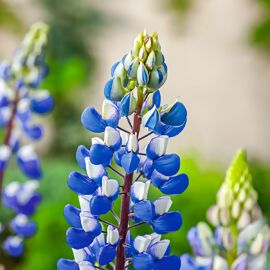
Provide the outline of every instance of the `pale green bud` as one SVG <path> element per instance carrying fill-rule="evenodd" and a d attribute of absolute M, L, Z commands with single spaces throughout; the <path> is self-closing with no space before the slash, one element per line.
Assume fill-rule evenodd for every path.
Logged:
<path fill-rule="evenodd" d="M 137 73 L 139 66 L 140 63 L 139 58 L 136 57 L 130 64 L 127 71 L 127 76 L 131 78 L 135 78 L 133 79 L 137 78 Z"/>
<path fill-rule="evenodd" d="M 147 84 L 149 80 L 148 70 L 146 69 L 145 65 L 141 62 L 138 69 L 137 75 L 137 79 L 138 83 L 140 86 L 144 86 L 147 85 Z"/>
<path fill-rule="evenodd" d="M 140 60 L 144 62 L 146 60 L 147 56 L 147 52 L 144 45 L 143 45 L 140 50 L 139 55 Z"/>
<path fill-rule="evenodd" d="M 152 70 L 155 65 L 156 62 L 155 57 L 155 52 L 152 50 L 148 56 L 146 61 L 145 64 L 146 65 L 148 69 Z"/>

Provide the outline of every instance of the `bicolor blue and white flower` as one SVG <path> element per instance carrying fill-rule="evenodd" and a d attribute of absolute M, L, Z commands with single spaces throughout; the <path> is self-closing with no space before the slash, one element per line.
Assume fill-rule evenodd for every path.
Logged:
<path fill-rule="evenodd" d="M 161 235 L 176 231 L 182 226 L 182 215 L 177 211 L 169 212 L 172 202 L 170 196 L 163 196 L 153 201 L 148 200 L 148 192 L 151 186 L 157 188 L 165 194 L 170 195 L 181 194 L 188 186 L 188 177 L 184 174 L 179 174 L 180 166 L 180 158 L 175 154 L 166 154 L 168 142 L 170 138 L 180 133 L 186 124 L 187 113 L 183 104 L 177 101 L 170 106 L 161 106 L 161 97 L 159 89 L 165 82 L 167 77 L 167 67 L 158 40 L 156 32 L 151 36 L 144 32 L 135 39 L 133 49 L 112 67 L 111 74 L 112 78 L 106 83 L 104 90 L 104 99 L 101 112 L 90 106 L 83 111 L 81 118 L 82 125 L 91 132 L 102 133 L 100 137 L 93 137 L 91 146 L 79 146 L 76 153 L 76 159 L 80 167 L 85 172 L 71 172 L 68 181 L 68 186 L 79 196 L 80 208 L 67 205 L 64 212 L 66 219 L 71 227 L 67 231 L 67 242 L 72 249 L 86 251 L 87 255 L 73 260 L 61 259 L 58 264 L 58 270 L 75 269 L 83 270 L 81 263 L 87 263 L 86 270 L 95 267 L 104 269 L 108 265 L 116 269 L 154 270 L 164 269 L 169 266 L 174 270 L 179 270 L 181 264 L 179 256 L 170 255 L 169 240 L 161 240 Z M 133 228 L 147 223 L 156 234 L 146 236 L 133 237 Z M 122 211 L 120 215 L 115 212 L 114 204 L 117 199 L 122 199 Z M 142 249 L 140 248 L 148 237 L 150 242 Z M 107 215 L 112 215 L 115 222 L 107 221 Z M 156 117 L 150 117 L 154 109 Z M 119 259 L 124 258 L 124 262 L 119 263 Z M 134 117 L 133 124 L 129 117 Z"/>

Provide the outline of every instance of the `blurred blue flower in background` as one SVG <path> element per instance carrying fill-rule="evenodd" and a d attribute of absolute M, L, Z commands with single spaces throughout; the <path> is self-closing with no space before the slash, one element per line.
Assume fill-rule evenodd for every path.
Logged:
<path fill-rule="evenodd" d="M 3 243 L 4 250 L 11 256 L 18 256 L 22 255 L 24 248 L 24 244 L 23 240 L 33 235 L 37 230 L 35 222 L 30 221 L 30 217 L 34 214 L 41 199 L 40 193 L 36 192 L 39 185 L 38 181 L 42 176 L 40 160 L 34 149 L 34 145 L 27 142 L 41 140 L 43 133 L 43 129 L 41 125 L 35 123 L 35 114 L 42 115 L 49 113 L 54 108 L 54 103 L 52 97 L 47 90 L 39 89 L 39 85 L 48 74 L 48 67 L 45 61 L 45 48 L 47 41 L 48 25 L 41 23 L 37 23 L 32 26 L 30 30 L 26 35 L 21 45 L 17 49 L 11 62 L 4 61 L 0 63 L 0 125 L 5 131 L 4 139 L 3 143 L 0 147 L 0 194 L 6 207 L 12 209 L 16 215 L 8 224 L 2 224 L 2 232 L 6 234 L 4 228 L 9 228 L 13 235 L 9 236 Z M 19 168 L 26 177 L 30 179 L 24 183 L 12 182 L 2 190 L 5 171 L 12 154 L 16 156 L 17 164 Z M 21 135 L 25 135 L 24 140 Z"/>
<path fill-rule="evenodd" d="M 218 270 L 238 270 L 242 269 L 249 270 L 267 270 L 267 253 L 269 249 L 270 241 L 270 228 L 266 223 L 262 216 L 261 210 L 257 202 L 257 194 L 252 184 L 252 178 L 248 166 L 245 152 L 241 150 L 237 154 L 231 166 L 228 171 L 224 182 L 217 195 L 217 204 L 210 208 L 208 214 L 208 218 L 211 224 L 216 227 L 214 233 L 206 223 L 200 223 L 189 231 L 188 238 L 195 256 L 194 258 L 188 255 L 182 256 L 183 266 L 185 270 L 209 269 Z"/>

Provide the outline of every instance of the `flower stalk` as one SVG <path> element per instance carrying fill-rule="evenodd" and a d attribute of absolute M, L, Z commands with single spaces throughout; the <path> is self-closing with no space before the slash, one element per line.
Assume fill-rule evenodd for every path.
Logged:
<path fill-rule="evenodd" d="M 130 192 L 133 181 L 133 177 L 134 173 L 130 173 L 132 174 L 126 174 L 124 179 L 125 179 L 123 187 L 123 190 L 124 194 L 122 198 L 120 226 L 119 227 L 119 232 L 120 242 L 117 248 L 116 262 L 116 266 L 115 269 L 118 270 L 124 270 L 126 261 L 125 251 L 126 235 L 127 237 L 129 219 L 130 207 Z M 134 118 L 132 132 L 134 135 L 135 133 L 138 139 L 139 137 L 140 130 L 141 124 L 141 118 L 140 114 L 142 106 L 143 100 L 143 89 L 139 88 L 138 91 L 138 99 L 136 111 L 134 115 Z"/>
<path fill-rule="evenodd" d="M 17 106 L 19 101 L 19 93 L 20 92 L 16 91 L 15 98 L 12 105 L 12 110 L 11 115 L 6 128 L 6 131 L 3 142 L 3 145 L 10 146 L 10 141 L 14 126 L 14 122 L 17 110 Z M 4 176 L 5 170 L 1 170 L 0 173 L 0 206 L 1 208 L 2 200 L 2 191 Z"/>

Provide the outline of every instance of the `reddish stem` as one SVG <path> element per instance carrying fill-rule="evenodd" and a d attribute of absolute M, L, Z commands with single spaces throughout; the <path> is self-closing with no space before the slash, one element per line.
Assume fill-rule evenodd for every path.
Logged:
<path fill-rule="evenodd" d="M 133 173 L 130 173 L 125 175 L 124 183 L 123 188 L 123 192 L 121 210 L 120 223 L 119 230 L 120 242 L 117 249 L 116 262 L 115 270 L 124 270 L 125 268 L 126 257 L 125 254 L 125 246 L 126 238 L 128 230 L 129 215 L 130 201 L 130 191 L 133 181 Z M 134 115 L 133 128 L 132 132 L 133 134 L 137 134 L 137 138 L 139 135 L 141 124 L 141 118 L 140 114 L 142 106 L 143 100 L 143 95 L 141 89 L 138 89 L 138 99 L 136 112 Z"/>
<path fill-rule="evenodd" d="M 9 146 L 10 139 L 11 137 L 14 124 L 14 120 L 16 115 L 18 102 L 19 100 L 19 92 L 20 91 L 16 90 L 15 98 L 13 102 L 12 113 L 11 111 L 11 116 L 7 124 L 6 131 L 4 138 L 3 144 Z M 4 174 L 5 170 L 4 170 L 0 172 L 0 205 L 1 203 L 2 190 L 3 184 Z"/>

